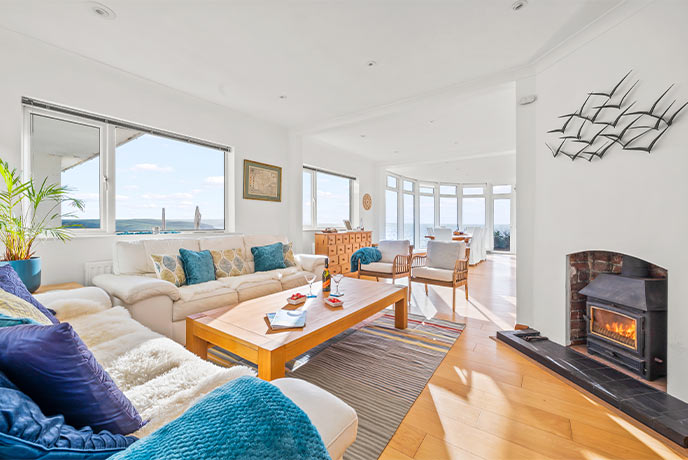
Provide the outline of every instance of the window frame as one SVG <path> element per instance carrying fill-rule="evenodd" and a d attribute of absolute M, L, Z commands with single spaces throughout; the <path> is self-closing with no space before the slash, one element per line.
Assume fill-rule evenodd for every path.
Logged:
<path fill-rule="evenodd" d="M 320 226 L 317 220 L 317 174 L 320 173 L 335 176 L 349 180 L 349 215 L 348 219 L 352 226 L 352 227 L 356 227 L 357 223 L 353 222 L 355 199 L 354 201 L 354 184 L 357 182 L 357 178 L 308 165 L 303 165 L 302 172 L 307 170 L 311 172 L 311 226 L 303 226 L 303 231 L 321 231 L 328 227 Z M 340 226 L 336 226 L 337 230 L 345 229 L 343 222 Z"/>
<path fill-rule="evenodd" d="M 24 181 L 31 179 L 33 172 L 33 153 L 31 145 L 31 138 L 33 130 L 32 120 L 33 114 L 54 119 L 98 128 L 100 133 L 99 173 L 99 204 L 100 228 L 71 228 L 73 237 L 107 235 L 121 236 L 127 233 L 116 231 L 116 194 L 117 190 L 116 171 L 116 129 L 120 127 L 140 130 L 148 134 L 162 137 L 180 142 L 187 142 L 223 151 L 224 173 L 223 201 L 224 229 L 174 230 L 175 234 L 195 234 L 204 233 L 208 234 L 229 233 L 234 231 L 235 206 L 233 188 L 234 178 L 233 169 L 233 148 L 191 137 L 158 129 L 126 122 L 91 113 L 23 98 L 22 103 L 23 118 L 21 156 L 21 176 Z M 141 233 L 142 236 L 154 233 Z"/>

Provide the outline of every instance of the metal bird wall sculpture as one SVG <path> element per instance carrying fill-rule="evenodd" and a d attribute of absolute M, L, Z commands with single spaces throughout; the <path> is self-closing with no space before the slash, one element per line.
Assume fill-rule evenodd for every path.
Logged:
<path fill-rule="evenodd" d="M 629 96 L 636 90 L 639 80 L 631 84 L 632 69 L 608 91 L 597 91 L 588 93 L 582 104 L 576 111 L 559 116 L 564 122 L 560 127 L 547 132 L 556 140 L 545 144 L 555 157 L 562 156 L 574 160 L 583 158 L 589 161 L 603 158 L 610 148 L 617 146 L 626 151 L 641 151 L 650 153 L 660 139 L 673 124 L 678 115 L 688 107 L 688 101 L 676 108 L 677 99 L 669 102 L 667 96 L 675 85 L 669 86 L 646 110 L 638 109 L 639 101 L 628 102 Z"/>

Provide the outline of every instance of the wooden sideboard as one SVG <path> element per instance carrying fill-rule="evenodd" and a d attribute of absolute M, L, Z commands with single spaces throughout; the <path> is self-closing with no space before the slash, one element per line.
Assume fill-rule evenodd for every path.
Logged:
<path fill-rule="evenodd" d="M 315 254 L 328 256 L 329 260 L 329 270 L 332 274 L 336 274 L 340 273 L 345 274 L 350 272 L 350 260 L 353 253 L 362 247 L 367 247 L 372 246 L 372 231 L 346 231 L 348 232 L 330 233 L 325 233 L 319 232 L 315 233 Z"/>

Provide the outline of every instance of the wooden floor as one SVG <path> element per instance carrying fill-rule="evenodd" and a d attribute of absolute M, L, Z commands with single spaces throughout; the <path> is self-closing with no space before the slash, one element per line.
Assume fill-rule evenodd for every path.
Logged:
<path fill-rule="evenodd" d="M 451 292 L 449 288 L 429 286 L 430 294 L 427 299 L 422 286 L 414 284 L 412 312 L 444 319 L 466 322 L 467 327 L 445 358 L 409 412 L 380 458 L 384 460 L 433 459 L 527 459 L 673 459 L 688 458 L 688 452 L 651 431 L 600 400 L 569 383 L 510 348 L 490 338 L 496 330 L 513 327 L 515 319 L 515 257 L 506 255 L 496 255 L 472 269 L 469 275 L 470 299 L 467 303 L 457 292 L 457 313 L 451 312 Z"/>

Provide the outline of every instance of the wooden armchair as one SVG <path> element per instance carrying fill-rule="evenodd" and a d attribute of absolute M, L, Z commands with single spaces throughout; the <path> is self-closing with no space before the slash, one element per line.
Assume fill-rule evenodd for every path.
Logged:
<path fill-rule="evenodd" d="M 375 277 L 378 282 L 380 278 L 392 279 L 392 284 L 397 279 L 410 277 L 413 246 L 407 241 L 382 241 L 377 245 L 383 254 L 383 259 L 379 262 L 375 262 L 363 265 L 359 260 L 357 270 L 358 278 L 365 276 Z M 396 251 L 404 251 L 400 254 L 390 254 Z"/>
<path fill-rule="evenodd" d="M 464 247 L 457 246 L 464 257 L 455 259 L 453 270 L 445 268 L 427 267 L 427 255 L 416 255 L 412 257 L 411 268 L 410 282 L 416 282 L 425 284 L 425 288 L 426 296 L 428 293 L 428 284 L 448 287 L 452 287 L 452 310 L 455 311 L 456 293 L 456 288 L 463 286 L 465 291 L 465 298 L 468 299 L 468 259 L 465 255 L 465 243 L 453 243 Z M 429 242 L 429 245 L 434 242 Z"/>

